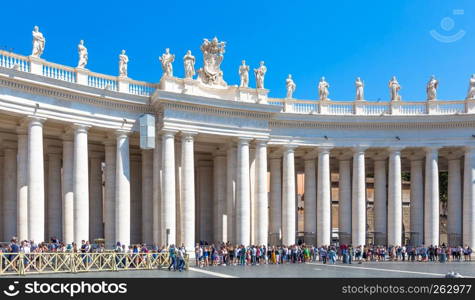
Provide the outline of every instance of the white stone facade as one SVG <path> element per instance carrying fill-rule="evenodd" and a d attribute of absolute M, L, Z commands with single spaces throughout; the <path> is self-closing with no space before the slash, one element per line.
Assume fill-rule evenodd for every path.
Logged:
<path fill-rule="evenodd" d="M 325 245 L 336 241 L 331 219 L 332 193 L 331 175 L 339 173 L 339 223 L 336 229 L 338 241 L 356 246 L 372 242 L 394 245 L 410 242 L 417 244 L 440 244 L 439 172 L 448 170 L 448 239 L 451 244 L 475 245 L 475 102 L 472 98 L 450 101 L 435 100 L 412 102 L 393 100 L 389 102 L 309 100 L 268 98 L 268 90 L 227 85 L 211 87 L 196 79 L 165 76 L 156 84 L 135 81 L 125 76 L 109 76 L 50 63 L 38 57 L 27 57 L 0 50 L 0 133 L 2 186 L 0 190 L 2 241 L 15 236 L 40 242 L 54 236 L 67 242 L 104 239 L 108 248 L 117 243 L 184 244 L 189 251 L 200 241 L 217 242 L 223 240 L 238 244 L 293 244 L 302 236 L 307 243 Z M 142 114 L 153 114 L 156 119 L 155 149 L 139 149 L 139 118 Z M 296 173 L 305 173 L 304 233 L 298 233 L 296 223 Z M 402 172 L 411 173 L 411 204 L 410 229 L 402 227 Z M 375 232 L 368 232 L 366 182 L 367 176 L 375 176 Z"/>

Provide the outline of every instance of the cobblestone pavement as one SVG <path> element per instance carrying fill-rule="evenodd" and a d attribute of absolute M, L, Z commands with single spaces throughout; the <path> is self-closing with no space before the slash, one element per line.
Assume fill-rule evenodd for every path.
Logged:
<path fill-rule="evenodd" d="M 460 273 L 465 277 L 475 277 L 475 262 L 469 263 L 457 262 L 441 264 L 439 263 L 423 263 L 391 262 L 377 263 L 369 263 L 346 265 L 348 264 L 337 264 L 335 265 L 316 263 L 277 265 L 243 266 L 220 266 L 203 268 L 199 268 L 192 266 L 189 271 L 182 272 L 178 272 L 163 270 L 138 270 L 111 272 L 93 272 L 72 274 L 68 273 L 30 275 L 24 276 L 31 278 L 108 278 L 141 278 L 145 277 L 164 278 L 240 278 L 296 277 L 317 278 L 331 277 L 335 278 L 362 277 L 396 278 L 399 277 L 416 277 L 439 278 L 444 277 L 446 273 L 452 271 Z"/>

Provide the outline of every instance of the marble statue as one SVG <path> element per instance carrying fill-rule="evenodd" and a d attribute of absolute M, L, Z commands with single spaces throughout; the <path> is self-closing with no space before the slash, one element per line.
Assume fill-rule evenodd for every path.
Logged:
<path fill-rule="evenodd" d="M 220 66 L 224 58 L 223 54 L 225 53 L 225 42 L 219 42 L 216 37 L 210 41 L 205 38 L 200 48 L 203 54 L 203 67 L 198 70 L 198 78 L 203 84 L 210 85 L 227 86 L 227 84 L 223 78 L 223 73 Z"/>
<path fill-rule="evenodd" d="M 257 69 L 254 69 L 254 71 L 256 79 L 256 88 L 260 89 L 264 89 L 264 80 L 267 69 L 265 65 L 264 66 L 264 61 L 262 61 L 261 60 L 260 65 Z"/>
<path fill-rule="evenodd" d="M 467 99 L 470 100 L 474 100 L 475 98 L 475 74 L 472 74 L 471 78 L 469 80 L 469 89 L 467 95 Z"/>
<path fill-rule="evenodd" d="M 84 69 L 88 62 L 88 51 L 87 49 L 84 45 L 84 40 L 80 40 L 79 44 L 78 45 L 78 51 L 79 59 L 78 63 L 77 68 L 82 68 Z"/>
<path fill-rule="evenodd" d="M 389 82 L 390 96 L 390 100 L 393 101 L 397 101 L 401 100 L 401 96 L 399 94 L 400 86 L 396 78 L 396 76 L 393 76 L 391 80 Z"/>
<path fill-rule="evenodd" d="M 426 90 L 427 96 L 427 100 L 436 100 L 437 95 L 438 81 L 435 77 L 433 74 L 427 84 Z"/>
<path fill-rule="evenodd" d="M 296 89 L 296 85 L 292 79 L 292 78 L 291 74 L 289 74 L 287 79 L 286 80 L 286 89 L 287 91 L 286 98 L 291 99 Z"/>
<path fill-rule="evenodd" d="M 45 44 L 46 41 L 43 35 L 39 30 L 39 26 L 34 26 L 34 30 L 32 31 L 33 39 L 33 43 L 32 56 L 37 57 L 39 58 L 43 53 L 44 52 Z"/>
<path fill-rule="evenodd" d="M 163 74 L 163 76 L 166 76 L 173 77 L 173 68 L 172 63 L 173 63 L 175 59 L 175 55 L 174 54 L 170 54 L 170 49 L 168 48 L 166 48 L 165 52 L 159 59 L 161 63 Z"/>
<path fill-rule="evenodd" d="M 364 84 L 360 77 L 357 77 L 355 82 L 356 90 L 356 100 L 364 100 Z"/>
<path fill-rule="evenodd" d="M 328 90 L 330 86 L 325 80 L 325 77 L 322 77 L 318 85 L 319 99 L 322 100 L 329 100 L 328 96 L 329 94 L 329 90 Z"/>
<path fill-rule="evenodd" d="M 184 59 L 185 78 L 192 79 L 192 78 L 195 74 L 195 67 L 194 69 L 195 61 L 195 57 L 192 55 L 190 50 L 188 50 L 186 54 L 183 59 Z"/>
<path fill-rule="evenodd" d="M 128 65 L 129 59 L 127 55 L 125 53 L 127 52 L 124 50 L 122 50 L 120 55 L 119 56 L 119 76 L 122 77 L 127 77 L 128 75 Z"/>
<path fill-rule="evenodd" d="M 245 60 L 242 60 L 242 64 L 239 68 L 240 82 L 240 87 L 246 87 L 247 89 L 249 82 L 249 67 L 250 66 L 246 65 Z"/>

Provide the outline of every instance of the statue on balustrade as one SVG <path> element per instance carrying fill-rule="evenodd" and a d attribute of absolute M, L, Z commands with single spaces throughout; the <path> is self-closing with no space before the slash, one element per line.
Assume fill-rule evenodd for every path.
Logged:
<path fill-rule="evenodd" d="M 475 74 L 472 74 L 471 78 L 469 80 L 469 88 L 467 96 L 468 101 L 469 100 L 474 100 L 475 98 Z"/>
<path fill-rule="evenodd" d="M 192 55 L 190 50 L 189 49 L 184 57 L 184 64 L 185 74 L 185 78 L 192 79 L 195 74 L 195 67 L 194 69 L 195 61 L 195 57 Z"/>
<path fill-rule="evenodd" d="M 264 80 L 267 69 L 265 65 L 264 66 L 264 61 L 262 61 L 261 60 L 260 65 L 257 69 L 254 69 L 254 71 L 256 79 L 256 88 L 260 89 L 264 89 Z"/>
<path fill-rule="evenodd" d="M 391 80 L 389 81 L 390 97 L 391 101 L 399 101 L 401 100 L 401 96 L 398 94 L 401 87 L 400 86 L 396 78 L 396 76 L 393 76 Z"/>
<path fill-rule="evenodd" d="M 325 77 L 321 77 L 321 79 L 318 85 L 319 99 L 322 100 L 330 100 L 328 97 L 329 93 L 329 89 L 330 85 L 325 81 Z"/>
<path fill-rule="evenodd" d="M 165 52 L 159 59 L 161 63 L 163 74 L 163 76 L 173 77 L 173 68 L 172 63 L 173 63 L 175 59 L 175 55 L 174 54 L 170 54 L 170 49 L 168 48 L 166 48 Z"/>
<path fill-rule="evenodd" d="M 77 68 L 81 68 L 84 69 L 88 62 L 88 51 L 86 47 L 84 45 L 84 41 L 82 40 L 81 39 L 78 45 L 78 49 L 79 59 Z"/>
<path fill-rule="evenodd" d="M 250 69 L 248 65 L 246 65 L 245 60 L 242 60 L 242 64 L 239 68 L 240 82 L 240 87 L 246 87 L 247 89 L 249 82 L 249 69 Z"/>
<path fill-rule="evenodd" d="M 427 84 L 426 90 L 427 96 L 427 100 L 436 100 L 437 95 L 438 81 L 435 77 L 433 74 Z"/>
<path fill-rule="evenodd" d="M 293 98 L 293 94 L 296 89 L 296 85 L 292 79 L 292 78 L 291 74 L 289 74 L 287 79 L 286 80 L 286 87 L 287 91 L 286 98 L 290 99 Z"/>
<path fill-rule="evenodd" d="M 34 30 L 32 31 L 33 39 L 33 43 L 32 56 L 37 57 L 39 58 L 43 53 L 44 52 L 45 44 L 46 41 L 43 35 L 39 30 L 39 26 L 34 26 Z"/>
<path fill-rule="evenodd" d="M 356 90 L 356 100 L 364 100 L 364 84 L 360 77 L 357 77 L 355 82 Z"/>
<path fill-rule="evenodd" d="M 125 50 L 122 50 L 120 55 L 119 56 L 119 76 L 122 77 L 127 77 L 128 75 L 128 65 L 129 59 L 127 55 Z"/>
<path fill-rule="evenodd" d="M 216 85 L 225 87 L 227 84 L 223 78 L 223 73 L 220 66 L 224 58 L 223 54 L 225 53 L 225 42 L 219 42 L 216 37 L 209 41 L 208 39 L 204 39 L 203 43 L 200 48 L 203 54 L 203 67 L 198 70 L 198 79 L 204 84 L 214 86 Z"/>

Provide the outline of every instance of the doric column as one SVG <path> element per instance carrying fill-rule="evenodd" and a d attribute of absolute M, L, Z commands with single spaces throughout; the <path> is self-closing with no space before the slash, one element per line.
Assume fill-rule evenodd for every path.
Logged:
<path fill-rule="evenodd" d="M 104 232 L 106 247 L 110 248 L 114 246 L 116 242 L 115 231 L 115 195 L 116 173 L 116 156 L 117 152 L 116 145 L 116 140 L 110 136 L 109 138 L 105 140 L 105 168 L 104 209 Z"/>
<path fill-rule="evenodd" d="M 182 201 L 183 235 L 183 243 L 186 250 L 190 253 L 194 251 L 195 235 L 195 199 L 194 156 L 194 142 L 193 138 L 195 134 L 188 132 L 183 132 L 181 140 L 182 143 L 181 148 L 182 166 L 181 170 L 182 174 L 182 183 L 181 187 Z"/>
<path fill-rule="evenodd" d="M 347 245 L 351 243 L 352 223 L 352 200 L 351 177 L 351 161 L 348 159 L 340 159 L 339 162 L 339 213 L 338 217 L 339 221 L 339 231 L 340 243 Z"/>
<path fill-rule="evenodd" d="M 104 238 L 103 215 L 102 187 L 102 152 L 91 152 L 90 159 L 90 164 L 89 201 L 89 227 L 90 225 L 89 235 L 92 242 L 97 238 Z"/>
<path fill-rule="evenodd" d="M 161 215 L 163 242 L 168 245 L 175 244 L 176 238 L 176 211 L 175 168 L 175 152 L 174 148 L 175 144 L 174 140 L 176 132 L 174 131 L 163 131 L 162 138 L 162 168 L 163 172 L 162 181 L 162 194 Z"/>
<path fill-rule="evenodd" d="M 316 175 L 316 158 L 314 153 L 308 153 L 304 158 L 304 181 L 305 179 L 304 188 L 304 239 L 306 244 L 311 245 L 316 245 L 317 229 L 317 195 L 316 186 L 317 182 Z M 279 169 L 280 167 L 280 158 L 279 160 Z"/>
<path fill-rule="evenodd" d="M 17 230 L 18 238 L 20 241 L 28 238 L 28 137 L 25 129 L 21 128 L 17 129 L 18 137 L 18 149 L 17 172 Z"/>
<path fill-rule="evenodd" d="M 74 186 L 73 181 L 74 175 L 74 147 L 72 137 L 70 134 L 65 134 L 63 137 L 63 148 L 62 152 L 63 158 L 62 198 L 62 225 L 63 241 L 68 244 L 72 243 L 74 240 Z"/>
<path fill-rule="evenodd" d="M 317 196 L 317 246 L 326 245 L 330 245 L 331 241 L 331 195 L 330 162 L 330 149 L 322 147 L 318 149 L 318 173 Z"/>
<path fill-rule="evenodd" d="M 176 214 L 176 241 L 175 241 L 177 245 L 183 245 L 182 236 L 182 228 L 183 224 L 182 215 L 182 197 L 181 193 L 182 187 L 181 189 L 182 181 L 182 174 L 181 170 L 182 166 L 181 155 L 182 154 L 181 143 L 178 138 L 175 141 L 175 182 L 176 210 L 175 208 Z"/>
<path fill-rule="evenodd" d="M 366 241 L 366 188 L 365 165 L 365 148 L 353 148 L 353 166 L 352 199 L 352 245 L 356 247 L 365 245 Z"/>
<path fill-rule="evenodd" d="M 425 170 L 425 190 L 424 213 L 424 244 L 427 246 L 439 244 L 439 197 L 438 154 L 438 148 L 425 148 L 426 155 Z"/>
<path fill-rule="evenodd" d="M 249 138 L 239 138 L 237 153 L 238 151 L 237 160 L 237 181 L 236 209 L 236 244 L 246 245 L 246 246 L 250 244 L 250 233 L 251 227 L 250 220 L 251 216 L 250 211 L 250 182 L 249 159 Z"/>
<path fill-rule="evenodd" d="M 401 169 L 401 153 L 399 148 L 390 148 L 389 159 L 388 184 L 388 245 L 397 246 L 402 246 L 402 192 Z"/>
<path fill-rule="evenodd" d="M 475 178 L 475 146 L 470 146 L 465 148 L 464 163 L 464 176 L 463 209 L 463 224 L 462 228 L 463 234 L 463 244 L 469 246 L 473 249 L 475 246 Z"/>
<path fill-rule="evenodd" d="M 157 120 L 156 127 L 155 148 L 153 152 L 153 224 L 152 228 L 153 234 L 153 243 L 158 245 L 162 245 L 161 220 L 161 201 L 162 197 L 161 193 L 162 173 L 162 138 L 158 130 L 159 124 Z"/>
<path fill-rule="evenodd" d="M 376 245 L 387 245 L 387 196 L 386 157 L 379 157 L 374 159 L 374 220 L 375 242 Z"/>
<path fill-rule="evenodd" d="M 213 240 L 218 243 L 226 242 L 225 226 L 226 220 L 225 221 L 226 187 L 226 158 L 225 153 L 220 149 L 214 154 L 213 161 L 213 181 L 214 179 L 213 188 Z"/>
<path fill-rule="evenodd" d="M 28 132 L 28 231 L 29 239 L 37 243 L 43 242 L 45 237 L 45 204 L 44 173 L 43 140 L 43 123 L 46 119 L 34 116 L 29 117 Z"/>
<path fill-rule="evenodd" d="M 3 182 L 3 173 L 4 155 L 3 151 L 0 151 L 0 182 Z M 8 239 L 8 237 L 4 238 L 3 235 L 3 211 L 4 210 L 0 209 L 0 219 L 1 217 L 0 224 L 0 238 L 3 240 Z M 0 184 L 0 203 L 2 202 L 3 198 L 3 184 Z M 0 206 L 1 208 L 1 203 Z M 1 143 L 1 139 L 0 141 Z"/>
<path fill-rule="evenodd" d="M 410 168 L 411 176 L 410 209 L 410 221 L 411 241 L 413 245 L 418 246 L 422 245 L 423 241 L 424 229 L 424 186 L 423 169 L 424 161 L 419 158 L 411 159 L 411 170 Z"/>
<path fill-rule="evenodd" d="M 74 200 L 74 239 L 77 244 L 80 245 L 82 240 L 89 240 L 89 189 L 88 176 L 89 178 L 88 169 L 88 133 L 87 133 L 89 126 L 82 124 L 76 124 L 74 127 L 74 165 L 73 182 Z"/>
<path fill-rule="evenodd" d="M 279 156 L 271 156 L 270 161 L 270 219 L 269 229 L 270 235 L 270 245 L 276 245 L 280 244 L 282 232 L 282 158 Z"/>
<path fill-rule="evenodd" d="M 131 236 L 130 217 L 131 217 L 130 210 L 130 166 L 129 143 L 128 131 L 117 130 L 116 135 L 116 163 L 115 186 L 115 234 L 116 240 L 122 244 L 129 245 Z"/>
<path fill-rule="evenodd" d="M 48 234 L 48 238 L 54 237 L 58 239 L 62 238 L 62 205 L 61 174 L 61 149 L 59 148 L 48 147 L 48 178 L 51 180 L 48 180 L 48 197 L 47 204 Z"/>
<path fill-rule="evenodd" d="M 235 222 L 236 196 L 236 169 L 237 149 L 234 143 L 230 143 L 227 150 L 226 157 L 226 203 L 227 225 L 227 241 L 234 244 L 235 242 L 235 235 L 236 231 Z"/>
<path fill-rule="evenodd" d="M 255 243 L 258 245 L 268 245 L 269 219 L 268 211 L 267 172 L 267 141 L 259 140 L 256 143 L 256 186 L 257 184 L 256 193 L 256 218 Z"/>
<path fill-rule="evenodd" d="M 130 174 L 129 172 L 130 187 L 130 243 L 133 244 L 141 243 L 142 241 L 142 209 L 142 195 L 141 172 L 141 155 L 138 153 L 132 153 L 129 157 Z"/>
<path fill-rule="evenodd" d="M 153 245 L 153 150 L 142 150 L 142 159 L 141 161 L 142 165 L 141 169 L 142 173 L 141 175 L 142 179 L 142 241 L 148 245 Z"/>
<path fill-rule="evenodd" d="M 461 161 L 459 157 L 449 157 L 448 164 L 448 200 L 447 207 L 448 213 L 447 220 L 447 224 L 448 242 L 450 246 L 458 246 L 462 244 L 462 188 L 461 165 Z"/>
<path fill-rule="evenodd" d="M 16 193 L 17 185 L 17 146 L 15 142 L 1 141 L 4 149 L 3 180 L 3 203 L 2 207 L 3 213 L 3 234 L 4 240 L 9 240 L 17 234 L 17 191 Z"/>
<path fill-rule="evenodd" d="M 295 177 L 294 146 L 288 145 L 284 148 L 283 161 L 283 181 L 282 204 L 282 243 L 285 245 L 291 245 L 295 244 L 296 226 L 295 222 L 296 220 L 296 200 L 295 189 L 296 186 Z"/>
<path fill-rule="evenodd" d="M 198 236 L 200 241 L 204 241 L 212 244 L 213 238 L 213 214 L 214 210 L 213 195 L 213 162 L 210 160 L 199 160 L 197 165 L 198 171 L 199 215 L 199 232 Z"/>

